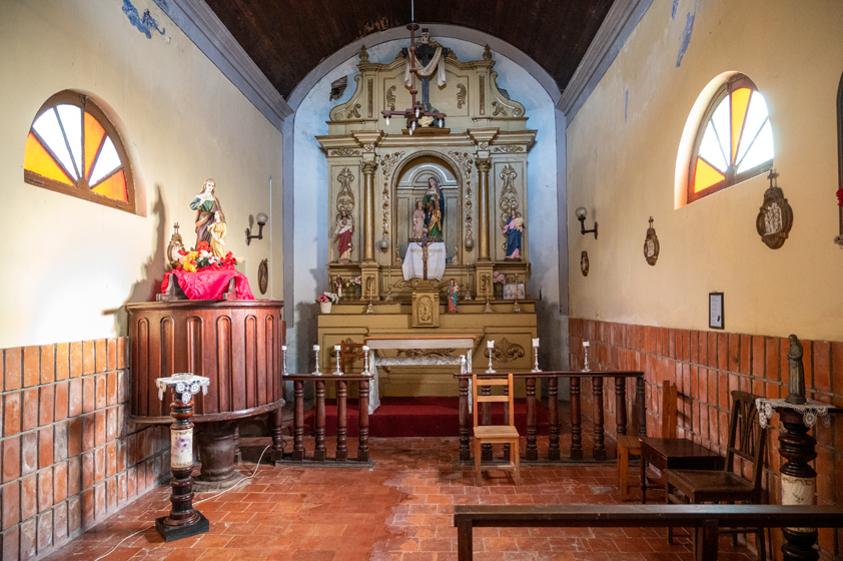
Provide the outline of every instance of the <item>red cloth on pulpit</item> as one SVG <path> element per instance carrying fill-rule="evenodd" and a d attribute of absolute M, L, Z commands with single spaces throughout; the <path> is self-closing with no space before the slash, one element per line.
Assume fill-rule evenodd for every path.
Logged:
<path fill-rule="evenodd" d="M 188 298 L 192 300 L 222 300 L 232 278 L 234 279 L 234 285 L 236 300 L 255 300 L 254 296 L 250 288 L 248 279 L 245 275 L 233 269 L 210 269 L 193 272 L 188 272 L 178 269 L 166 272 L 161 287 L 161 292 L 165 293 L 169 284 L 170 276 L 174 275 L 179 286 Z"/>

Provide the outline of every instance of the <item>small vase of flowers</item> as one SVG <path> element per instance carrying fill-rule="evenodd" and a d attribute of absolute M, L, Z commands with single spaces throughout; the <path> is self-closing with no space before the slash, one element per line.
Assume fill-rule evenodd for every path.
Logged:
<path fill-rule="evenodd" d="M 334 303 L 338 302 L 339 298 L 337 294 L 332 292 L 324 292 L 316 298 L 316 302 L 320 305 L 320 313 L 327 314 L 331 313 L 332 307 Z"/>

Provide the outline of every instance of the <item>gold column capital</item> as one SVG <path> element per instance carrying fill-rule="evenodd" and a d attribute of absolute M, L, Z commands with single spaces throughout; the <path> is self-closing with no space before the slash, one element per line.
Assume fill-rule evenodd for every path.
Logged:
<path fill-rule="evenodd" d="M 475 164 L 477 168 L 480 173 L 488 173 L 491 168 L 491 158 L 475 158 Z"/>
<path fill-rule="evenodd" d="M 362 170 L 363 174 L 368 175 L 374 174 L 378 166 L 377 162 L 371 161 L 365 161 L 362 165 Z"/>

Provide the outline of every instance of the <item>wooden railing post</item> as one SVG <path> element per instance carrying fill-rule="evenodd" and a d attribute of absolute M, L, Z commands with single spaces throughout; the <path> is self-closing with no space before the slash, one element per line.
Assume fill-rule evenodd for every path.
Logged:
<path fill-rule="evenodd" d="M 272 447 L 272 460 L 275 465 L 278 465 L 283 459 L 283 413 L 282 406 L 280 406 L 272 412 L 270 417 L 271 423 Z"/>
<path fill-rule="evenodd" d="M 702 524 L 695 529 L 695 561 L 716 561 L 718 552 L 718 521 L 716 520 L 705 520 Z"/>
<path fill-rule="evenodd" d="M 574 376 L 570 378 L 570 404 L 571 426 L 571 439 L 570 460 L 582 460 L 582 438 L 581 433 L 582 429 L 581 420 L 581 399 L 580 392 L 581 376 Z"/>
<path fill-rule="evenodd" d="M 314 461 L 323 461 L 326 459 L 325 436 L 326 432 L 325 429 L 326 420 L 325 403 L 325 379 L 320 379 L 316 381 L 316 417 L 315 442 Z"/>
<path fill-rule="evenodd" d="M 526 450 L 525 454 L 526 460 L 533 461 L 538 460 L 538 454 L 536 438 L 537 433 L 536 406 L 536 378 L 532 377 L 527 377 L 525 381 L 527 413 L 526 424 Z"/>
<path fill-rule="evenodd" d="M 616 428 L 618 436 L 626 434 L 627 430 L 626 388 L 626 379 L 619 376 L 615 378 L 616 415 Z"/>
<path fill-rule="evenodd" d="M 646 409 L 644 375 L 639 375 L 636 379 L 636 395 L 635 399 L 639 404 L 638 414 L 639 416 L 639 436 L 643 437 L 647 437 L 646 422 Z"/>
<path fill-rule="evenodd" d="M 295 403 L 294 416 L 294 443 L 292 455 L 292 459 L 296 461 L 303 461 L 304 457 L 304 446 L 303 442 L 304 432 L 304 382 L 301 380 L 295 380 L 294 385 L 294 399 Z"/>
<path fill-rule="evenodd" d="M 369 428 L 369 415 L 368 411 L 369 399 L 369 380 L 361 380 L 359 383 L 358 423 L 359 439 L 357 460 L 364 462 L 369 462 L 368 436 Z"/>
<path fill-rule="evenodd" d="M 337 428 L 336 451 L 336 461 L 346 461 L 348 456 L 347 439 L 347 382 L 344 380 L 337 380 L 336 386 L 337 406 Z"/>
<path fill-rule="evenodd" d="M 594 405 L 593 406 L 593 437 L 594 441 L 593 456 L 594 460 L 606 460 L 606 452 L 604 444 L 604 417 L 603 394 L 603 381 L 602 377 L 593 376 L 592 380 Z"/>
<path fill-rule="evenodd" d="M 558 401 L 558 378 L 554 376 L 548 379 L 548 393 L 549 429 L 548 460 L 559 460 L 560 456 L 559 437 L 560 433 Z"/>
<path fill-rule="evenodd" d="M 473 526 L 471 520 L 462 520 L 458 522 L 458 561 L 473 561 Z"/>
<path fill-rule="evenodd" d="M 466 462 L 471 460 L 470 453 L 470 434 L 469 425 L 468 396 L 468 378 L 462 376 L 459 380 L 459 453 L 460 461 Z"/>

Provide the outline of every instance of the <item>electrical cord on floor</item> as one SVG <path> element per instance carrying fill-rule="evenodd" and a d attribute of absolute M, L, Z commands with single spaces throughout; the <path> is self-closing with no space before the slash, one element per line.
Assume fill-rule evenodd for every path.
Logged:
<path fill-rule="evenodd" d="M 245 482 L 253 479 L 256 475 L 260 467 L 262 459 L 265 453 L 272 445 L 267 445 L 261 453 L 258 459 L 257 464 L 253 472 L 248 476 L 244 476 L 236 483 L 230 487 L 214 495 L 202 499 L 193 503 L 194 506 L 218 497 L 241 486 Z M 138 530 L 127 536 L 115 545 L 106 553 L 93 560 L 95 561 L 101 561 L 113 553 L 122 544 L 133 537 L 154 527 L 153 525 Z"/>

